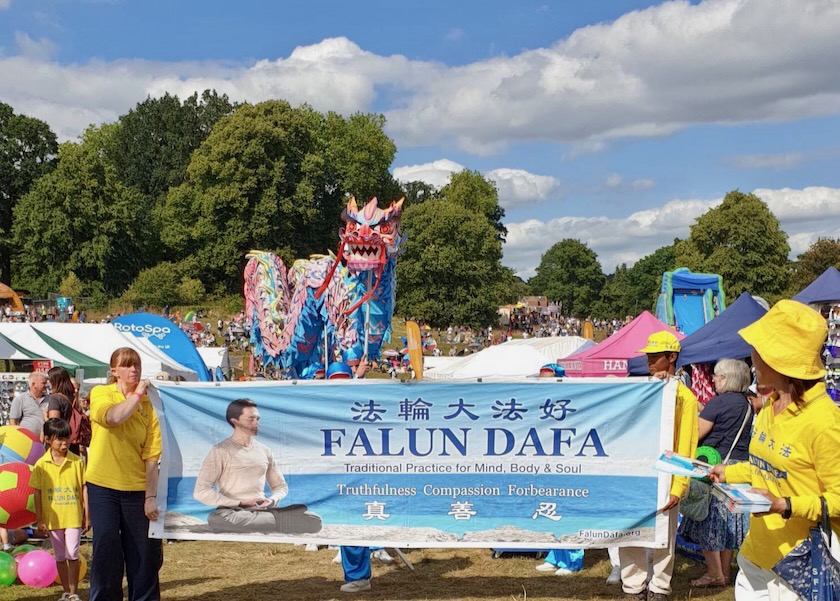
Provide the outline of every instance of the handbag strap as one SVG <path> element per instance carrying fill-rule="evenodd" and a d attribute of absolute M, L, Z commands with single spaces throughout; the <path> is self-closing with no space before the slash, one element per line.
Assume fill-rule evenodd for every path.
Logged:
<path fill-rule="evenodd" d="M 829 548 L 831 547 L 832 533 L 832 529 L 826 500 L 824 496 L 820 496 L 821 504 L 821 515 L 820 526 L 826 536 L 827 544 Z"/>
<path fill-rule="evenodd" d="M 728 463 L 729 458 L 738 442 L 743 431 L 752 412 L 752 405 L 750 401 L 745 397 L 747 404 L 747 411 L 745 412 L 745 416 L 740 428 L 734 439 L 730 448 L 722 462 L 724 464 Z"/>

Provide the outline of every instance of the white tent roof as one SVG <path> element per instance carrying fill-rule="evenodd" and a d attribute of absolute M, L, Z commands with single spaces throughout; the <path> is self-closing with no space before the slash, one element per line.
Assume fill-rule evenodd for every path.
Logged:
<path fill-rule="evenodd" d="M 224 371 L 230 369 L 230 365 L 228 351 L 227 347 L 197 347 L 197 350 L 207 368 L 212 371 L 219 367 Z"/>
<path fill-rule="evenodd" d="M 516 339 L 492 346 L 472 355 L 467 356 L 435 369 L 424 371 L 424 378 L 435 379 L 445 379 L 503 377 L 522 377 L 539 374 L 539 368 L 548 363 L 555 363 L 558 359 L 572 354 L 587 342 L 584 338 L 569 336 L 527 339 Z"/>
<path fill-rule="evenodd" d="M 13 323 L 0 323 L 0 333 L 21 347 L 41 358 L 64 364 L 75 365 L 74 361 L 70 360 L 48 344 L 31 328 L 29 323 Z M 0 338 L 0 359 L 24 360 L 29 359 L 26 355 L 13 347 L 4 340 Z"/>
<path fill-rule="evenodd" d="M 195 372 L 168 357 L 146 340 L 131 335 L 125 336 L 110 324 L 85 324 L 46 322 L 30 323 L 31 327 L 62 344 L 108 365 L 112 353 L 117 349 L 123 347 L 132 347 L 140 354 L 142 366 L 142 378 L 152 378 L 163 370 L 173 376 L 180 376 L 189 381 L 197 381 L 197 376 Z"/>

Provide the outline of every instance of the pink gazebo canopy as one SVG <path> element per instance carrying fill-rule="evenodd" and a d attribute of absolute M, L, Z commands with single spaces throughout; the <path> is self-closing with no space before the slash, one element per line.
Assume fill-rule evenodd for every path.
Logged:
<path fill-rule="evenodd" d="M 637 351 L 644 347 L 650 334 L 664 330 L 672 331 L 681 341 L 685 336 L 658 319 L 648 311 L 644 311 L 627 325 L 599 344 L 579 353 L 557 361 L 565 369 L 567 376 L 589 377 L 616 376 L 627 377 L 627 362 L 630 358 L 642 355 Z"/>

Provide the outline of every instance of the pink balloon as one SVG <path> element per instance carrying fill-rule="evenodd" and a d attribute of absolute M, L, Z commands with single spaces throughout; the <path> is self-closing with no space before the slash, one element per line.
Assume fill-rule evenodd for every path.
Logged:
<path fill-rule="evenodd" d="M 44 588 L 52 585 L 57 575 L 57 568 L 55 560 L 51 554 L 42 550 L 34 550 L 23 555 L 18 564 L 18 578 L 25 584 L 37 588 Z"/>

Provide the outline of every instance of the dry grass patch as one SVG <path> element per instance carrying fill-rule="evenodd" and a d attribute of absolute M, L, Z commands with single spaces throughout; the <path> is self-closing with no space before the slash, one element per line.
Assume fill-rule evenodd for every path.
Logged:
<path fill-rule="evenodd" d="M 534 571 L 539 560 L 521 557 L 494 559 L 488 549 L 419 549 L 406 551 L 416 569 L 412 572 L 398 560 L 393 564 L 387 565 L 374 561 L 372 591 L 348 595 L 339 592 L 342 576 L 341 566 L 331 562 L 337 551 L 323 548 L 316 553 L 303 551 L 303 546 L 238 543 L 180 542 L 165 546 L 165 563 L 161 574 L 162 598 L 166 600 L 239 601 L 322 601 L 336 599 L 430 601 L 510 601 L 618 599 L 622 596 L 620 587 L 604 584 L 610 569 L 606 550 L 587 551 L 584 571 L 571 576 L 561 577 Z M 732 589 L 690 590 L 688 581 L 702 574 L 702 567 L 679 557 L 675 569 L 673 601 L 695 598 L 711 601 L 724 601 L 732 598 Z M 0 589 L 0 601 L 54 601 L 60 594 L 60 588 L 34 589 L 18 585 Z M 81 589 L 82 598 L 87 599 L 87 582 Z M 83 545 L 83 552 L 89 559 L 90 545 Z"/>

